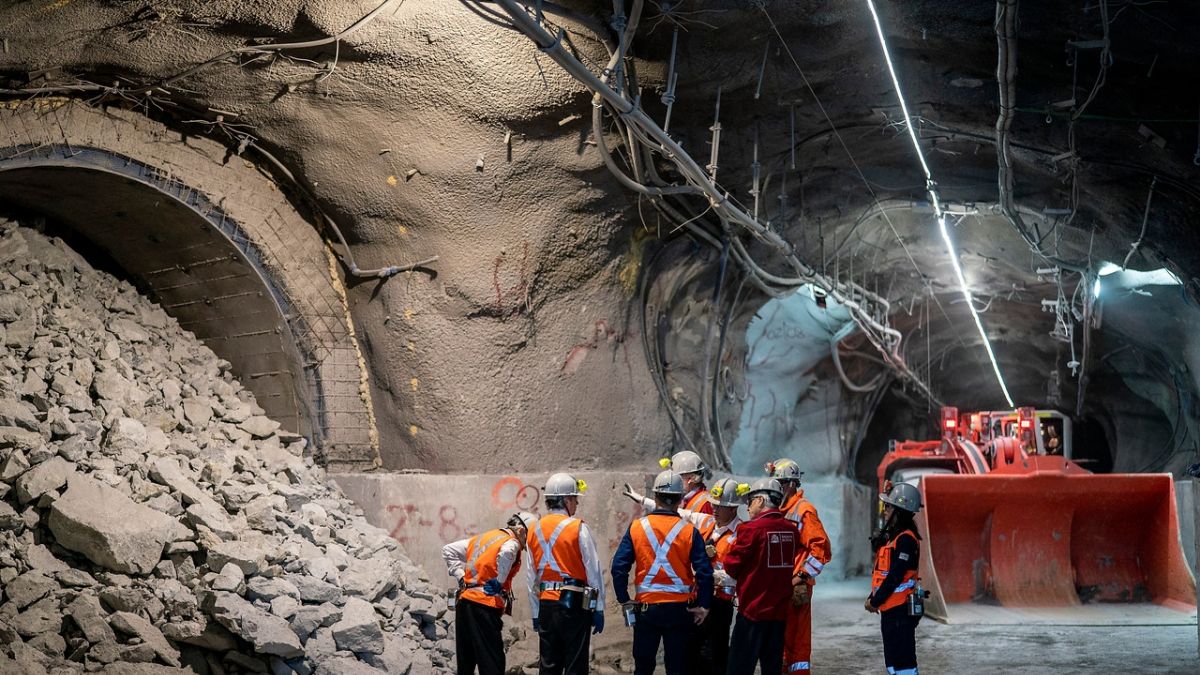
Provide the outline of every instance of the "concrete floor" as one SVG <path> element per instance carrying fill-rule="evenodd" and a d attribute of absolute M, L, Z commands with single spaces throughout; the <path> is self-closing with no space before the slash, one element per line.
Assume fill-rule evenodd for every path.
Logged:
<path fill-rule="evenodd" d="M 923 620 L 917 631 L 919 668 L 924 675 L 943 674 L 1021 673 L 1025 675 L 1044 675 L 1070 673 L 1141 673 L 1194 675 L 1200 672 L 1197 644 L 1196 614 L 1175 616 L 1175 625 L 1090 626 L 1086 625 L 949 625 L 930 620 Z M 821 675 L 855 675 L 884 672 L 877 617 L 862 610 L 868 579 L 821 583 L 814 601 L 814 673 Z M 611 666 L 596 668 L 597 673 L 630 672 L 629 636 L 619 642 L 597 650 L 598 662 Z M 619 625 L 609 630 L 629 632 Z"/>

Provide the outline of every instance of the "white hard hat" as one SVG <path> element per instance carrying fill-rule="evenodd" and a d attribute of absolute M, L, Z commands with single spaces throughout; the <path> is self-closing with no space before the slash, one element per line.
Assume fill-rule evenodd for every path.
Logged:
<path fill-rule="evenodd" d="M 889 493 L 880 495 L 880 499 L 885 503 L 915 514 L 921 509 L 921 497 L 919 489 L 912 485 L 907 483 L 902 482 L 894 485 Z"/>
<path fill-rule="evenodd" d="M 776 502 L 783 500 L 783 490 L 779 481 L 774 478 L 767 477 L 758 479 L 751 485 L 749 491 L 744 495 L 747 500 L 761 493 L 772 493 Z"/>
<path fill-rule="evenodd" d="M 587 488 L 586 483 L 567 473 L 556 473 L 549 477 L 543 490 L 543 497 L 549 497 L 580 496 Z"/>
<path fill-rule="evenodd" d="M 684 485 L 682 477 L 673 470 L 665 470 L 657 475 L 653 484 L 653 492 L 657 494 L 670 495 L 683 495 L 684 491 Z"/>
<path fill-rule="evenodd" d="M 739 484 L 736 480 L 729 478 L 718 480 L 710 489 L 708 500 L 711 504 L 718 506 L 739 506 L 742 502 L 742 497 L 751 487 L 747 484 L 743 483 Z"/>
<path fill-rule="evenodd" d="M 804 473 L 795 461 L 788 458 L 781 458 L 767 464 L 765 468 L 768 475 L 781 481 L 799 481 Z"/>
<path fill-rule="evenodd" d="M 696 452 L 685 450 L 675 454 L 671 457 L 669 467 L 674 471 L 681 474 L 694 473 L 708 473 L 708 468 L 702 459 Z"/>
<path fill-rule="evenodd" d="M 528 530 L 532 530 L 538 521 L 537 516 L 529 512 L 522 511 L 512 515 L 507 523 L 508 527 L 524 526 Z"/>

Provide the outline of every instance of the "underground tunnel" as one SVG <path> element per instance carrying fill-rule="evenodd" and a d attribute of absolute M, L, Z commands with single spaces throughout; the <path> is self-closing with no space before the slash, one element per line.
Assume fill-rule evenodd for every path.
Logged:
<path fill-rule="evenodd" d="M 1200 15 L 1186 2 L 961 3 L 792 0 L 654 2 L 420 0 L 25 2 L 0 7 L 0 629 L 0 672 L 453 673 L 464 626 L 442 546 L 493 532 L 517 511 L 548 519 L 549 476 L 564 471 L 588 485 L 579 502 L 604 572 L 606 628 L 581 649 L 594 673 L 636 672 L 608 566 L 648 510 L 622 492 L 647 492 L 676 453 L 694 452 L 711 472 L 705 490 L 727 477 L 750 486 L 790 458 L 829 538 L 829 558 L 813 588 L 812 663 L 823 674 L 883 671 L 878 620 L 859 607 L 871 588 L 883 494 L 904 483 L 920 492 L 920 583 L 931 592 L 915 643 L 926 672 L 1082 672 L 1107 663 L 1132 672 L 1194 672 L 1198 662 L 1195 591 L 1200 358 L 1200 99 L 1182 83 L 1194 81 Z M 538 672 L 539 643 L 522 568 L 504 638 L 508 672 Z"/>

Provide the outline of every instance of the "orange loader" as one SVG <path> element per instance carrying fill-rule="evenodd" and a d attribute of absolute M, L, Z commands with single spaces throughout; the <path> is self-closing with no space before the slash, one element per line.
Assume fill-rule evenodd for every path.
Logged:
<path fill-rule="evenodd" d="M 1171 474 L 1093 474 L 1071 460 L 1071 420 L 1056 412 L 1021 408 L 1015 411 L 978 412 L 960 416 L 954 407 L 942 408 L 940 441 L 894 441 L 877 469 L 880 492 L 886 493 L 892 483 L 907 482 L 921 488 L 924 506 L 917 523 L 924 537 L 920 570 L 923 585 L 930 593 L 925 613 L 945 622 L 995 622 L 1088 623 L 1165 622 L 1195 620 L 1196 583 L 1182 550 Z"/>

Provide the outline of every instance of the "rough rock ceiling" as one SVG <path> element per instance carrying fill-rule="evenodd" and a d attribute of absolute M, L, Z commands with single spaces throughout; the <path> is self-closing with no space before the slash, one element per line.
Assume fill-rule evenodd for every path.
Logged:
<path fill-rule="evenodd" d="M 350 282 L 354 316 L 374 379 L 386 465 L 394 468 L 493 470 L 545 461 L 620 465 L 645 460 L 671 439 L 670 409 L 688 436 L 707 443 L 701 424 L 712 417 L 736 434 L 738 398 L 705 412 L 699 403 L 725 368 L 703 365 L 708 315 L 728 316 L 728 339 L 713 359 L 729 367 L 736 381 L 746 360 L 745 328 L 768 298 L 755 290 L 735 293 L 740 271 L 729 271 L 718 312 L 711 307 L 721 251 L 679 237 L 676 225 L 636 199 L 607 172 L 594 147 L 588 92 L 509 26 L 497 3 L 280 0 L 253 4 L 235 1 L 17 2 L 0 9 L 9 87 L 129 106 L 195 134 L 207 132 L 270 167 L 246 142 L 268 150 L 343 228 L 362 268 L 412 262 L 438 255 L 435 272 Z M 964 408 L 1002 405 L 925 200 L 924 179 L 904 135 L 902 118 L 864 2 L 686 0 L 643 3 L 640 25 L 629 48 L 645 111 L 659 123 L 675 28 L 679 28 L 671 135 L 703 165 L 721 89 L 719 183 L 749 208 L 756 135 L 762 179 L 760 212 L 808 264 L 844 282 L 853 279 L 891 301 L 891 320 L 907 336 L 903 353 L 941 399 Z M 1107 2 L 1108 51 L 1098 1 L 1011 5 L 1017 14 L 1015 104 L 1011 129 L 1015 204 L 1059 257 L 1098 269 L 1102 260 L 1121 263 L 1139 237 L 1149 188 L 1155 188 L 1132 269 L 1167 268 L 1185 283 L 1115 296 L 1093 344 L 1084 415 L 1096 419 L 1109 443 L 1131 448 L 1117 465 L 1181 468 L 1194 460 L 1196 370 L 1187 366 L 1200 255 L 1193 226 L 1200 216 L 1196 91 L 1199 16 L 1189 2 Z M 1042 310 L 1059 290 L 1051 264 L 1032 252 L 997 209 L 997 6 L 991 3 L 880 2 L 881 17 L 924 148 L 943 198 L 972 213 L 954 227 L 962 261 L 1015 400 L 1073 410 L 1077 404 L 1069 344 L 1050 337 L 1056 316 Z M 846 393 L 837 400 L 835 421 L 851 470 L 893 433 L 922 433 L 926 402 L 899 382 L 881 397 Z M 548 20 L 568 28 L 569 47 L 597 73 L 619 37 L 610 2 L 541 3 Z M 175 80 L 163 81 L 231 48 L 332 37 L 380 6 L 374 19 L 335 43 L 278 52 L 240 53 Z M 1064 298 L 1078 309 L 1089 284 L 1063 272 Z M 850 378 L 868 382 L 880 368 L 868 359 L 846 360 Z M 720 235 L 702 202 L 682 204 L 685 215 Z M 651 291 L 650 329 L 641 330 L 638 283 Z M 61 91 L 54 88 L 88 81 L 116 90 Z M 815 367 L 818 381 L 837 382 L 828 359 Z M 1082 325 L 1072 318 L 1075 351 L 1082 350 Z M 766 249 L 747 240 L 752 252 L 776 266 Z M 627 18 L 642 4 L 616 4 Z M 1169 330 L 1145 330 L 1145 322 L 1161 321 Z"/>

